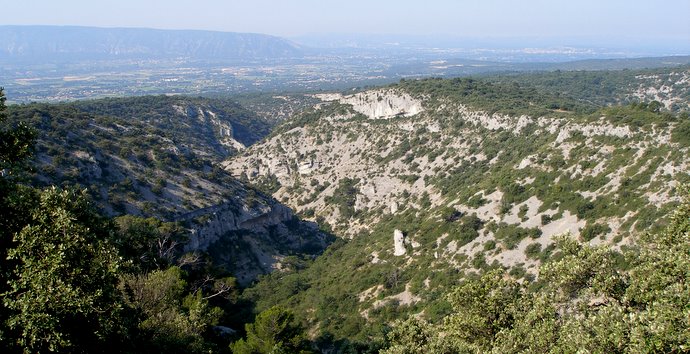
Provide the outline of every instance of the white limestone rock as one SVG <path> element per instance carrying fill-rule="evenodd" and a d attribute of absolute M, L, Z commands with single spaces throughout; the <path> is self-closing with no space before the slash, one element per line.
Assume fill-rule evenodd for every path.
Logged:
<path fill-rule="evenodd" d="M 396 214 L 398 210 L 398 205 L 394 200 L 390 205 L 390 214 Z"/>
<path fill-rule="evenodd" d="M 397 256 L 401 256 L 406 254 L 405 241 L 405 237 L 402 231 L 396 229 L 395 231 L 394 229 L 394 255 Z"/>
<path fill-rule="evenodd" d="M 346 96 L 340 99 L 340 103 L 352 105 L 354 110 L 365 115 L 371 119 L 388 119 L 400 116 L 409 117 L 424 111 L 420 100 L 416 99 L 404 92 L 398 92 L 394 90 L 382 89 L 384 90 L 373 90 Z"/>

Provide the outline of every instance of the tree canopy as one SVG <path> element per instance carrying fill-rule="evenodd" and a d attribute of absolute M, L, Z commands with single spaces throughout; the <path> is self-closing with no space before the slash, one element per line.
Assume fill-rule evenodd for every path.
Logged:
<path fill-rule="evenodd" d="M 223 316 L 223 309 L 210 303 L 232 306 L 231 296 L 216 296 L 233 293 L 233 278 L 218 277 L 212 265 L 193 268 L 180 259 L 179 244 L 185 237 L 183 229 L 177 224 L 131 216 L 114 219 L 101 216 L 94 207 L 86 191 L 73 188 L 62 189 L 52 186 L 42 189 L 31 187 L 24 177 L 33 145 L 34 131 L 23 123 L 7 126 L 3 92 L 0 88 L 0 351 L 8 353 L 21 352 L 182 352 L 187 353 L 206 352 L 219 348 L 211 340 L 210 328 Z M 176 266 L 183 263 L 187 265 L 188 271 Z"/>
<path fill-rule="evenodd" d="M 607 247 L 582 244 L 567 236 L 562 236 L 558 241 L 559 257 L 541 266 L 538 281 L 530 285 L 518 283 L 502 270 L 489 271 L 479 278 L 465 281 L 446 296 L 454 310 L 440 324 L 431 324 L 415 317 L 397 323 L 388 335 L 389 345 L 382 353 L 393 354 L 422 352 L 433 353 L 448 353 L 577 352 L 581 351 L 609 353 L 680 352 L 690 350 L 690 230 L 690 192 L 671 218 L 671 224 L 661 232 L 644 236 L 639 242 L 639 247 L 620 253 Z"/>
<path fill-rule="evenodd" d="M 239 340 L 232 345 L 233 352 L 239 354 L 248 354 L 309 353 L 308 347 L 302 331 L 301 327 L 295 323 L 294 315 L 288 311 L 280 307 L 275 306 L 260 313 L 256 318 L 255 322 L 246 325 L 247 338 Z"/>

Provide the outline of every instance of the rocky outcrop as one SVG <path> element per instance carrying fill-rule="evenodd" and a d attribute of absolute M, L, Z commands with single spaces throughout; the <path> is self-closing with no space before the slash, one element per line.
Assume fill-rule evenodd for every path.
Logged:
<path fill-rule="evenodd" d="M 341 94 L 337 93 L 316 94 L 311 96 L 325 102 L 331 102 L 336 101 L 342 104 L 352 105 L 353 110 L 366 116 L 372 119 L 388 119 L 396 117 L 407 117 L 415 115 L 424 111 L 422 103 L 419 99 L 414 98 L 406 92 L 390 89 L 379 89 L 377 90 L 371 90 L 345 96 Z"/>
<path fill-rule="evenodd" d="M 643 102 L 648 102 L 654 100 L 660 102 L 666 109 L 675 111 L 686 110 L 690 108 L 690 104 L 687 99 L 688 95 L 688 83 L 690 83 L 690 71 L 674 71 L 667 74 L 645 75 L 640 75 L 635 78 L 642 82 L 636 88 L 628 97 Z"/>
<path fill-rule="evenodd" d="M 266 199 L 251 206 L 244 200 L 236 200 L 210 207 L 197 210 L 179 216 L 175 219 L 190 226 L 190 238 L 184 248 L 184 252 L 202 251 L 210 254 L 216 264 L 223 266 L 235 275 L 240 285 L 248 285 L 260 275 L 265 274 L 280 268 L 280 261 L 285 255 L 299 253 L 317 255 L 329 244 L 325 234 L 321 233 L 315 224 L 298 220 L 289 208 L 271 199 Z"/>
<path fill-rule="evenodd" d="M 404 116 L 406 117 L 415 115 L 423 111 L 422 102 L 403 92 L 399 92 L 392 90 L 372 90 L 351 95 L 340 98 L 340 103 L 352 105 L 353 109 L 358 112 L 365 115 L 371 119 L 387 119 L 399 116 Z"/>
<path fill-rule="evenodd" d="M 394 255 L 397 256 L 401 256 L 406 254 L 405 241 L 405 237 L 402 231 L 396 229 L 394 232 L 393 238 L 394 244 Z"/>
<path fill-rule="evenodd" d="M 376 224 L 383 214 L 395 215 L 411 208 L 420 208 L 420 202 L 428 198 L 429 206 L 453 205 L 454 196 L 444 195 L 443 189 L 455 189 L 442 181 L 455 173 L 481 168 L 499 170 L 509 161 L 510 168 L 533 182 L 538 171 L 553 173 L 556 182 L 556 157 L 563 158 L 563 178 L 572 179 L 591 177 L 610 180 L 611 184 L 586 197 L 593 200 L 602 195 L 614 195 L 622 180 L 612 173 L 618 160 L 612 156 L 636 151 L 629 163 L 634 164 L 642 161 L 644 152 L 652 147 L 670 143 L 673 123 L 643 130 L 605 115 L 588 117 L 570 116 L 561 112 L 537 117 L 525 115 L 515 116 L 470 108 L 460 100 L 442 97 L 437 99 L 418 98 L 426 109 L 411 117 L 400 116 L 393 119 L 376 119 L 393 112 L 378 111 L 380 102 L 393 102 L 393 108 L 410 107 L 418 103 L 400 88 L 383 88 L 345 96 L 338 94 L 322 94 L 314 96 L 326 101 L 316 111 L 323 111 L 320 118 L 301 126 L 293 126 L 221 164 L 227 171 L 250 182 L 274 187 L 274 196 L 297 211 L 310 214 L 331 226 L 336 233 L 352 237 Z M 344 198 L 342 182 L 345 178 L 356 183 L 356 187 L 347 191 L 352 198 Z M 367 220 L 343 217 L 341 211 L 366 215 Z M 506 132 L 520 149 L 512 152 Z M 574 163 L 579 154 L 589 161 L 584 164 Z M 536 137 L 544 140 L 540 146 L 529 146 Z M 652 187 L 667 190 L 671 184 L 659 184 Z M 338 107 L 350 101 L 353 107 Z M 680 175 L 674 172 L 667 177 L 673 179 Z M 659 200 L 659 207 L 671 200 Z M 495 222 L 500 222 L 502 217 L 494 216 Z M 361 114 L 366 114 L 370 119 L 362 119 Z M 679 157 L 663 156 L 672 160 Z M 667 195 L 663 191 L 654 195 Z"/>
<path fill-rule="evenodd" d="M 194 222 L 195 226 L 191 228 L 191 238 L 185 247 L 185 251 L 201 250 L 205 251 L 223 235 L 231 231 L 245 230 L 250 232 L 259 233 L 266 232 L 271 227 L 292 220 L 293 215 L 289 208 L 277 203 L 270 205 L 262 205 L 252 208 L 245 205 L 238 206 L 235 201 L 193 211 L 177 217 L 175 221 Z"/>

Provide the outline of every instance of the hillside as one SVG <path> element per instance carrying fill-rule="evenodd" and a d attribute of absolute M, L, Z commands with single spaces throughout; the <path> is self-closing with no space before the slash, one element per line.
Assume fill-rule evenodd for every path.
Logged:
<path fill-rule="evenodd" d="M 468 79 L 403 80 L 398 84 L 351 94 L 316 95 L 324 102 L 279 126 L 268 138 L 222 163 L 226 171 L 269 192 L 304 217 L 312 219 L 342 238 L 304 271 L 267 277 L 244 294 L 262 309 L 278 303 L 292 308 L 303 316 L 313 338 L 325 346 L 372 345 L 383 338 L 386 323 L 412 313 L 437 322 L 448 312 L 448 304 L 442 295 L 464 279 L 501 267 L 520 282 L 534 281 L 541 264 L 557 252 L 555 237 L 567 233 L 582 242 L 620 250 L 635 246 L 638 235 L 665 226 L 665 217 L 680 203 L 679 186 L 689 181 L 690 123 L 686 114 L 669 113 L 657 102 L 599 108 L 555 90 L 543 90 L 533 86 Z"/>
<path fill-rule="evenodd" d="M 72 289 L 111 296 L 86 313 L 94 320 L 131 317 L 130 334 L 112 329 L 108 338 L 127 341 L 140 351 L 205 352 L 212 350 L 242 352 L 287 335 L 286 347 L 335 352 L 480 352 L 543 348 L 591 348 L 592 352 L 669 350 L 687 343 L 685 309 L 687 301 L 687 201 L 680 200 L 689 181 L 690 120 L 683 104 L 687 88 L 684 69 L 674 69 L 609 73 L 567 72 L 562 83 L 557 73 L 492 78 L 403 80 L 390 86 L 324 93 L 244 95 L 244 102 L 252 111 L 230 100 L 173 96 L 151 96 L 66 103 L 15 105 L 0 111 L 4 136 L 1 180 L 4 234 L 10 291 L 3 293 L 10 320 L 21 321 L 29 314 L 57 311 L 60 318 L 73 318 L 72 308 L 26 294 L 55 289 L 68 294 Z M 72 272 L 72 263 L 79 269 L 111 272 L 107 283 L 85 288 L 80 271 Z M 38 135 L 28 175 L 21 157 L 30 135 L 18 123 L 34 126 Z M 81 323 L 77 326 L 36 327 L 47 332 L 74 331 L 69 338 L 82 338 Z M 11 335 L 39 348 L 51 341 L 15 331 Z M 99 315 L 100 306 L 111 307 L 116 302 L 132 314 Z M 31 326 L 33 321 L 8 323 L 10 330 Z M 82 252 L 105 252 L 86 257 L 88 265 L 80 264 Z M 90 209 L 87 192 L 105 217 Z M 65 224 L 78 238 L 65 241 Z M 44 286 L 63 277 L 74 283 Z M 264 330 L 278 321 L 280 334 Z M 83 194 L 54 187 L 86 188 Z M 69 253 L 46 251 L 65 246 Z"/>
<path fill-rule="evenodd" d="M 247 284 L 257 276 L 279 267 L 280 258 L 295 253 L 318 253 L 326 245 L 326 238 L 313 224 L 300 222 L 289 209 L 268 196 L 238 181 L 217 167 L 217 163 L 254 143 L 267 134 L 271 124 L 231 101 L 183 97 L 149 96 L 132 98 L 86 101 L 64 104 L 33 104 L 9 107 L 9 122 L 24 122 L 38 131 L 34 160 L 33 184 L 40 186 L 52 185 L 85 187 L 105 215 L 135 215 L 182 223 L 190 232 L 185 251 L 208 251 L 216 262 L 235 274 L 241 284 Z"/>
<path fill-rule="evenodd" d="M 258 116 L 276 125 L 280 122 L 289 118 L 297 115 L 321 101 L 320 99 L 309 93 L 294 93 L 286 92 L 281 94 L 269 93 L 258 93 L 235 95 L 231 96 L 231 98 Z"/>
<path fill-rule="evenodd" d="M 541 91 L 557 92 L 561 95 L 589 104 L 597 106 L 603 106 L 615 104 L 625 104 L 633 102 L 648 102 L 654 100 L 661 102 L 667 110 L 677 112 L 690 110 L 690 67 L 686 64 L 671 68 L 659 69 L 618 70 L 612 71 L 603 70 L 597 71 L 559 70 L 551 72 L 542 72 L 526 74 L 496 75 L 490 75 L 486 78 L 492 82 L 499 83 L 514 82 L 521 85 L 537 88 Z M 574 63 L 569 63 L 572 67 L 577 68 Z M 666 58 L 671 62 L 671 58 Z"/>

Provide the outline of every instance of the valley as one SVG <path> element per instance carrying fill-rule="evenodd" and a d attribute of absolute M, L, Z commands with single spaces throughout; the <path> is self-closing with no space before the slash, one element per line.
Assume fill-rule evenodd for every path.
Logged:
<path fill-rule="evenodd" d="M 690 64 L 690 57 L 656 50 L 644 54 L 597 47 L 567 47 L 541 44 L 537 47 L 515 47 L 501 41 L 497 43 L 456 39 L 438 42 L 428 39 L 420 43 L 416 38 L 375 38 L 346 40 L 346 46 L 335 46 L 331 43 L 305 38 L 306 45 L 284 38 L 260 34 L 201 31 L 63 26 L 0 26 L 0 34 L 7 43 L 0 48 L 0 74 L 10 103 L 26 103 L 36 101 L 58 102 L 75 100 L 162 94 L 220 96 L 244 94 L 340 90 L 393 83 L 405 78 L 450 77 L 542 71 L 620 70 L 627 69 L 664 68 Z"/>
<path fill-rule="evenodd" d="M 682 200 L 681 186 L 688 183 L 687 117 L 658 111 L 662 104 L 615 106 L 600 108 L 555 93 L 535 92 L 532 88 L 464 79 L 412 80 L 349 95 L 316 95 L 323 101 L 301 115 L 278 126 L 268 138 L 222 163 L 226 171 L 265 190 L 309 220 L 313 220 L 342 238 L 303 272 L 271 275 L 245 293 L 263 309 L 277 303 L 297 310 L 315 333 L 327 333 L 354 346 L 384 341 L 382 325 L 403 314 L 436 322 L 448 311 L 444 294 L 464 280 L 501 268 L 514 279 L 528 283 L 538 279 L 543 264 L 559 253 L 558 240 L 563 234 L 582 243 L 622 251 L 633 248 L 642 234 L 662 230 L 666 218 Z M 271 289 L 304 289 L 272 294 Z M 688 86 L 677 93 L 685 96 Z"/>
<path fill-rule="evenodd" d="M 94 73 L 79 64 L 66 76 L 9 77 L 8 96 L 15 102 L 44 101 L 2 106 L 3 137 L 0 188 L 2 259 L 0 270 L 9 279 L 0 286 L 8 311 L 0 319 L 14 341 L 3 345 L 10 349 L 95 348 L 109 341 L 132 352 L 259 352 L 260 343 L 289 352 L 354 353 L 572 351 L 573 347 L 595 351 L 665 351 L 686 346 L 688 241 L 688 186 L 690 182 L 690 71 L 686 57 L 539 64 L 494 62 L 479 70 L 476 62 L 426 57 L 402 64 L 396 57 L 331 60 L 275 38 L 251 37 L 279 42 L 287 55 L 269 63 L 257 49 L 241 51 L 233 68 L 194 57 L 197 68 L 176 57 L 145 61 L 140 58 L 117 59 L 131 71 Z M 215 55 L 225 41 L 242 37 L 228 36 L 176 56 Z M 72 323 L 97 323 L 107 336 L 85 339 Z M 24 313 L 60 318 L 63 324 L 45 325 Z M 100 272 L 86 291 L 80 287 L 91 268 Z M 310 58 L 286 64 L 286 58 L 302 55 Z M 52 291 L 68 300 L 52 304 Z M 242 84 L 230 84 L 222 75 L 231 75 Z M 19 332 L 35 325 L 34 337 Z M 65 340 L 52 342 L 49 333 L 57 333 Z M 387 59 L 409 69 L 392 68 Z M 40 269 L 56 269 L 58 278 Z"/>
<path fill-rule="evenodd" d="M 223 263 L 242 285 L 250 284 L 258 275 L 272 271 L 281 257 L 304 250 L 318 253 L 327 245 L 328 239 L 314 224 L 297 221 L 291 210 L 270 197 L 234 179 L 216 166 L 220 161 L 256 142 L 268 133 L 273 123 L 266 121 L 228 100 L 160 96 L 78 102 L 59 105 L 35 104 L 11 107 L 9 114 L 10 122 L 24 122 L 39 130 L 35 155 L 34 185 L 86 188 L 103 213 L 110 216 L 127 215 L 158 218 L 163 221 L 181 223 L 188 230 L 190 239 L 184 249 L 191 252 L 228 247 L 227 243 L 242 243 L 246 246 L 238 251 L 215 252 L 217 263 Z"/>

